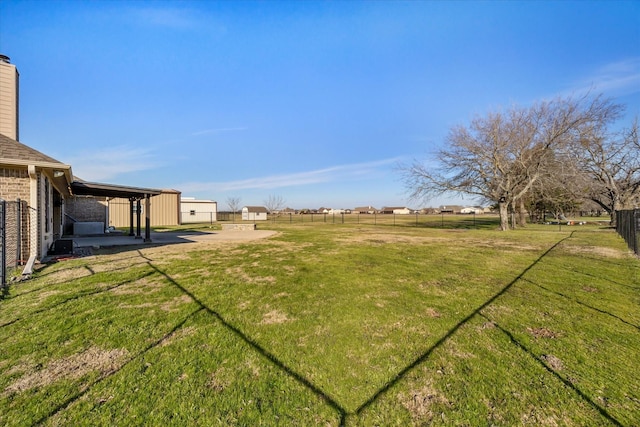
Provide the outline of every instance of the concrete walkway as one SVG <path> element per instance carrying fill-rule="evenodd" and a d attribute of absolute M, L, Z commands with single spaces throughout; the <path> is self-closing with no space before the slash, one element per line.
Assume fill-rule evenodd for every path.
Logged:
<path fill-rule="evenodd" d="M 74 244 L 74 248 L 81 248 L 86 247 L 95 248 L 121 246 L 136 245 L 156 245 L 201 242 L 230 241 L 247 241 L 265 238 L 276 234 L 276 231 L 264 230 L 252 230 L 248 231 L 226 230 L 218 230 L 210 232 L 201 231 L 193 232 L 150 232 L 151 242 L 144 242 L 144 238 L 137 238 L 120 233 L 108 234 L 97 236 L 75 237 L 64 237 L 73 240 Z"/>

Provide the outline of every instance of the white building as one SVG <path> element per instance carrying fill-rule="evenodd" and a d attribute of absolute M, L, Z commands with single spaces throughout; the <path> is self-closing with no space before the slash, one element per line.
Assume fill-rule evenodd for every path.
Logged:
<path fill-rule="evenodd" d="M 475 207 L 466 207 L 460 210 L 460 213 L 463 214 L 482 214 L 484 213 L 484 209 L 481 207 L 477 207 L 473 206 Z"/>
<path fill-rule="evenodd" d="M 242 221 L 248 221 L 267 220 L 267 216 L 268 212 L 267 208 L 262 206 L 246 206 L 242 208 Z"/>
<path fill-rule="evenodd" d="M 406 207 L 383 207 L 380 211 L 385 214 L 404 215 L 412 214 L 412 210 Z"/>
<path fill-rule="evenodd" d="M 217 202 L 215 201 L 202 199 L 202 200 L 191 197 L 182 197 L 180 202 L 181 220 L 181 224 L 194 223 L 212 223 L 217 221 Z"/>

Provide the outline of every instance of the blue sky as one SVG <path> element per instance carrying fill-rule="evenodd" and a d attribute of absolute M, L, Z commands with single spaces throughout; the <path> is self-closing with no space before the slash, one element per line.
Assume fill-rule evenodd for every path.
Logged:
<path fill-rule="evenodd" d="M 0 49 L 20 71 L 20 141 L 72 166 L 74 174 L 85 180 L 153 188 L 174 188 L 187 196 L 217 200 L 222 211 L 229 197 L 239 197 L 243 205 L 261 205 L 270 195 L 279 196 L 292 208 L 421 205 L 408 201 L 396 165 L 425 157 L 441 146 L 451 126 L 468 123 L 474 116 L 516 104 L 523 106 L 558 95 L 580 94 L 589 89 L 628 105 L 624 125 L 640 114 L 640 1 L 488 1 L 368 1 L 299 2 L 251 1 L 1 1 L 0 6 Z M 457 200 L 441 199 L 422 203 L 433 206 Z"/>

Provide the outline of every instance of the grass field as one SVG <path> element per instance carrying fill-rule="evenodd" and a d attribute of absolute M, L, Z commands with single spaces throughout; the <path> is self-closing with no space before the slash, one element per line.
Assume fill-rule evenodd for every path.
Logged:
<path fill-rule="evenodd" d="M 13 284 L 0 306 L 0 425 L 227 425 L 372 426 L 437 425 L 634 426 L 640 419 L 640 262 L 613 231 L 593 226 L 573 227 L 533 226 L 503 234 L 490 224 L 451 228 L 405 224 L 299 223 L 274 222 L 258 226 L 280 231 L 272 238 L 252 242 L 188 244 L 108 250 L 87 257 L 46 265 L 29 281 Z"/>

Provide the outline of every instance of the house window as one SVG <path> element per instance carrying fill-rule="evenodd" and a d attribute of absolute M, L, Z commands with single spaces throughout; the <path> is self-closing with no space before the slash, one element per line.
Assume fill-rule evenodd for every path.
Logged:
<path fill-rule="evenodd" d="M 191 216 L 195 216 L 196 215 L 196 211 L 194 210 L 190 210 L 190 214 Z"/>

